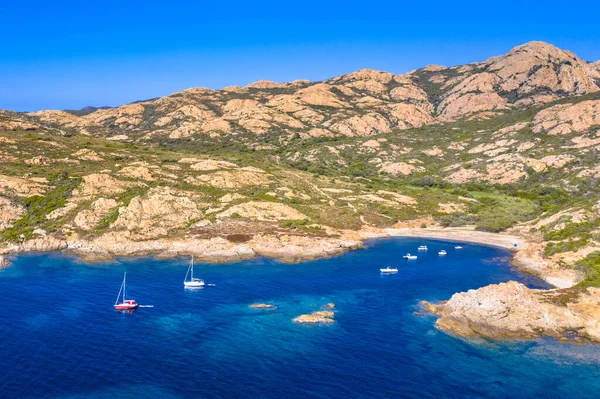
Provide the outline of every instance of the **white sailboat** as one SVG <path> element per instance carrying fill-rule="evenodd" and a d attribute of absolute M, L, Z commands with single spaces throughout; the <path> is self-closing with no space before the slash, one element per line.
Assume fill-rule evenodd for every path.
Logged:
<path fill-rule="evenodd" d="M 197 278 L 194 278 L 193 273 L 194 257 L 192 257 L 191 260 L 189 267 L 184 280 L 184 287 L 189 288 L 198 288 L 203 287 L 205 286 L 205 282 L 201 279 Z M 190 280 L 188 280 L 188 275 L 190 276 Z"/>

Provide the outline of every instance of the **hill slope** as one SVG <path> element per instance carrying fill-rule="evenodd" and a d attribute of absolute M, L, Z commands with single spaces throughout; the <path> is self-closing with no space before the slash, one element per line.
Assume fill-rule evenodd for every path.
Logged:
<path fill-rule="evenodd" d="M 356 232 L 392 227 L 471 226 L 484 231 L 511 231 L 527 238 L 542 261 L 551 267 L 585 271 L 586 284 L 600 284 L 600 265 L 595 254 L 600 248 L 599 188 L 600 166 L 600 75 L 596 64 L 586 63 L 573 54 L 544 43 L 532 42 L 483 62 L 448 68 L 433 65 L 402 75 L 363 70 L 320 82 L 297 81 L 289 83 L 257 82 L 246 87 L 231 87 L 220 90 L 190 89 L 166 97 L 78 115 L 60 110 L 26 113 L 0 112 L 0 252 L 67 247 L 82 252 L 105 256 L 148 253 L 188 253 L 203 247 L 216 257 L 242 257 L 261 254 L 298 258 L 332 254 L 360 244 Z"/>

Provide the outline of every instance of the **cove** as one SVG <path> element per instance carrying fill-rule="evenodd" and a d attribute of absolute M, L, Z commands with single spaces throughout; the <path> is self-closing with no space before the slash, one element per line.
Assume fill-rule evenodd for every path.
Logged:
<path fill-rule="evenodd" d="M 366 249 L 336 257 L 291 265 L 263 258 L 228 264 L 195 264 L 195 274 L 216 286 L 193 291 L 182 288 L 189 259 L 136 258 L 89 264 L 59 253 L 27 254 L 11 258 L 13 264 L 0 272 L 0 397 L 13 398 L 324 398 L 336 397 L 369 398 L 405 397 L 418 398 L 595 397 L 600 386 L 600 349 L 594 344 L 562 344 L 550 339 L 516 341 L 464 340 L 445 334 L 434 327 L 435 317 L 415 315 L 420 300 L 436 301 L 449 298 L 453 293 L 513 279 L 535 288 L 547 288 L 544 282 L 511 268 L 509 251 L 473 244 L 461 244 L 465 249 L 456 251 L 453 242 L 406 238 L 370 240 Z M 334 325 L 310 326 L 292 323 L 294 317 L 317 310 L 329 301 L 337 305 Z M 130 315 L 115 312 L 113 306 L 125 270 L 131 298 L 155 308 L 141 308 Z M 415 262 L 402 260 L 402 255 L 424 244 L 430 249 Z M 250 303 L 265 302 L 277 305 L 277 310 L 265 311 L 249 309 Z M 380 276 L 379 267 L 398 266 L 398 274 Z M 436 253 L 443 248 L 449 253 L 443 258 Z"/>

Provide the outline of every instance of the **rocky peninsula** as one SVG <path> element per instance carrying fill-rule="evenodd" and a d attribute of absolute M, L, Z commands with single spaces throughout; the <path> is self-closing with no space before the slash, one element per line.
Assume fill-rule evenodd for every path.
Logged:
<path fill-rule="evenodd" d="M 565 290 L 532 290 L 517 282 L 510 282 L 487 286 L 479 289 L 455 294 L 447 301 L 437 304 L 421 302 L 426 309 L 439 316 L 436 326 L 443 330 L 463 336 L 471 336 L 477 334 L 493 338 L 530 338 L 542 335 L 561 338 L 577 336 L 600 342 L 600 289 L 592 287 L 582 290 L 577 289 Z"/>

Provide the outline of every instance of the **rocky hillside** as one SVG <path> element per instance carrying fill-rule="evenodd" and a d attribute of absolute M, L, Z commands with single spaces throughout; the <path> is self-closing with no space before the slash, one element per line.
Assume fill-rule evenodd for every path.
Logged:
<path fill-rule="evenodd" d="M 259 254 L 290 254 L 291 259 L 331 254 L 360 244 L 356 231 L 392 227 L 467 226 L 493 232 L 509 230 L 532 241 L 539 261 L 579 273 L 584 285 L 600 285 L 600 194 L 600 73 L 598 63 L 586 63 L 570 52 L 535 41 L 483 62 L 447 68 L 433 65 L 401 76 L 367 69 L 321 82 L 296 81 L 291 83 L 257 82 L 246 87 L 229 87 L 221 90 L 191 89 L 162 98 L 111 108 L 88 108 L 79 112 L 43 111 L 28 113 L 0 111 L 0 252 L 68 247 L 79 252 L 104 256 L 150 253 L 188 253 L 195 248 L 209 248 L 214 257 L 243 257 Z"/>
<path fill-rule="evenodd" d="M 42 111 L 25 114 L 4 113 L 4 126 L 21 125 L 46 127 L 105 137 L 116 140 L 144 140 L 154 138 L 182 139 L 206 135 L 213 137 L 272 134 L 283 140 L 294 137 L 365 136 L 468 118 L 489 118 L 514 109 L 553 102 L 559 99 L 593 93 L 600 90 L 600 74 L 597 64 L 589 64 L 572 53 L 541 42 L 532 42 L 513 49 L 505 55 L 491 58 L 483 62 L 448 68 L 433 65 L 402 75 L 370 70 L 363 70 L 320 82 L 298 81 L 287 83 L 260 81 L 244 87 L 227 87 L 221 90 L 194 88 L 160 98 L 107 109 L 88 108 L 79 112 Z"/>

